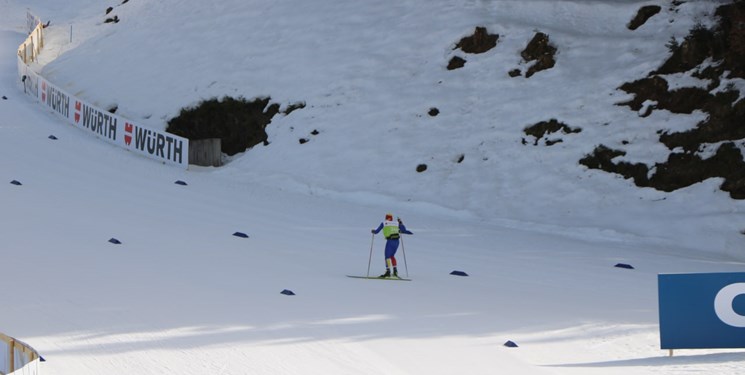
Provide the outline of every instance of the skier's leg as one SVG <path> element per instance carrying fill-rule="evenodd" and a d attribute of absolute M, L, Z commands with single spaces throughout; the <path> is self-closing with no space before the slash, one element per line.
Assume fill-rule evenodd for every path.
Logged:
<path fill-rule="evenodd" d="M 397 262 L 395 257 L 398 247 L 399 243 L 399 239 L 393 239 L 388 241 L 387 246 L 386 252 L 386 256 L 390 258 L 391 262 L 391 266 L 393 267 L 393 276 L 398 276 L 397 267 Z"/>
<path fill-rule="evenodd" d="M 390 269 L 390 265 L 391 261 L 390 258 L 386 258 L 385 260 L 386 264 L 386 269 L 385 273 L 379 276 L 379 277 L 383 278 L 388 277 L 391 275 Z"/>

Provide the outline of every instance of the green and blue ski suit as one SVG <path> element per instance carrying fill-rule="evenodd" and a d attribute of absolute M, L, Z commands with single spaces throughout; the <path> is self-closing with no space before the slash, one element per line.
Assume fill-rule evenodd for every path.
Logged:
<path fill-rule="evenodd" d="M 399 218 L 398 222 L 391 220 L 382 221 L 379 226 L 371 232 L 375 235 L 382 230 L 385 237 L 386 238 L 385 255 L 386 268 L 398 266 L 395 257 L 399 244 L 399 238 L 401 233 L 410 235 L 414 234 L 407 230 L 402 221 Z"/>

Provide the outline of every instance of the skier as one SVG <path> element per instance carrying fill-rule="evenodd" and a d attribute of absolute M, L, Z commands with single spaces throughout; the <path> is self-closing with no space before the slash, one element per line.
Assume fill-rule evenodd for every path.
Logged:
<path fill-rule="evenodd" d="M 391 272 L 390 267 L 393 266 L 393 276 L 398 278 L 397 266 L 397 262 L 395 257 L 399 244 L 400 233 L 411 235 L 413 235 L 413 233 L 407 230 L 400 218 L 397 218 L 397 222 L 393 220 L 393 216 L 391 213 L 387 213 L 385 217 L 385 221 L 380 223 L 380 224 L 376 229 L 372 229 L 372 233 L 376 234 L 383 230 L 383 233 L 386 239 L 385 253 L 386 271 L 380 278 L 386 278 L 391 276 Z"/>

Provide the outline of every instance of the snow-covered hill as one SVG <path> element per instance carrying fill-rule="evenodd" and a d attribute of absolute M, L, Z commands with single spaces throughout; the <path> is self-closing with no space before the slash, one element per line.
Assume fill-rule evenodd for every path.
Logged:
<path fill-rule="evenodd" d="M 2 0 L 0 90 L 9 99 L 0 101 L 0 170 L 6 181 L 19 180 L 23 185 L 0 184 L 3 274 L 10 287 L 1 288 L 0 331 L 30 343 L 47 359 L 41 369 L 50 374 L 208 373 L 369 374 L 524 373 L 528 374 L 739 373 L 742 351 L 691 351 L 669 359 L 658 349 L 656 280 L 658 272 L 743 271 L 743 202 L 731 200 L 714 179 L 671 193 L 637 188 L 629 180 L 581 166 L 577 161 L 601 143 L 611 145 L 633 140 L 634 156 L 645 162 L 663 161 L 669 151 L 657 141 L 657 130 L 693 128 L 704 114 L 678 115 L 658 110 L 641 122 L 638 113 L 615 104 L 630 97 L 616 87 L 647 74 L 666 59 L 670 37 L 683 38 L 696 23 L 708 24 L 719 1 L 686 2 L 678 6 L 651 1 L 410 1 L 216 2 L 131 0 L 122 4 L 83 0 L 63 2 Z M 23 41 L 26 8 L 51 23 L 38 71 L 61 87 L 103 108 L 118 106 L 117 114 L 160 128 L 182 108 L 216 96 L 271 97 L 274 104 L 307 103 L 305 108 L 275 118 L 267 129 L 270 143 L 235 156 L 222 168 L 171 169 L 101 142 L 63 123 L 24 97 L 16 78 L 14 48 Z M 382 272 L 382 240 L 369 235 L 387 210 L 401 216 L 415 235 L 404 240 L 410 284 L 347 279 L 344 274 L 366 274 L 372 248 L 372 273 Z M 556 66 L 529 77 L 510 77 L 509 70 L 527 68 L 519 54 L 537 31 L 545 32 L 558 50 Z M 554 118 L 582 130 L 551 146 L 534 145 L 524 128 Z M 453 47 L 479 25 L 500 36 L 497 46 L 484 54 L 467 54 Z M 663 4 L 663 11 L 632 32 L 626 26 L 641 5 Z M 454 55 L 468 60 L 463 69 L 445 69 Z M 635 265 L 635 271 L 612 268 L 618 261 Z M 250 234 L 248 240 L 230 236 L 235 230 Z M 468 272 L 467 279 L 449 275 L 455 269 Z M 519 343 L 519 349 L 501 346 L 507 339 Z M 103 23 L 115 14 L 119 23 Z"/>

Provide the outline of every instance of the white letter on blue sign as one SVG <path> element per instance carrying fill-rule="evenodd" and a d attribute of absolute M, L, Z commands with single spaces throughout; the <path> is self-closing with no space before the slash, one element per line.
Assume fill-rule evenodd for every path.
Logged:
<path fill-rule="evenodd" d="M 717 294 L 714 301 L 714 306 L 716 314 L 721 321 L 728 325 L 741 328 L 745 327 L 745 316 L 741 315 L 734 311 L 733 306 L 733 301 L 737 296 L 745 294 L 745 283 L 735 283 L 722 288 Z"/>

